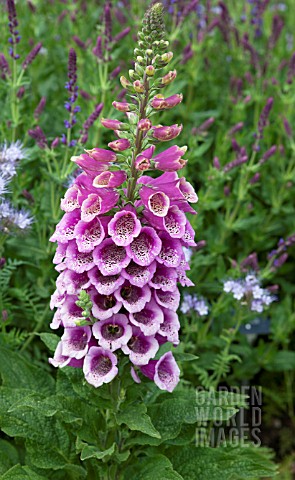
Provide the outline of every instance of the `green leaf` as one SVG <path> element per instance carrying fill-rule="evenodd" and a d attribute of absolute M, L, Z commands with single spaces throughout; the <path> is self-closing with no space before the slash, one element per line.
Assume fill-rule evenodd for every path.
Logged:
<path fill-rule="evenodd" d="M 114 442 L 109 448 L 103 451 L 98 450 L 98 448 L 94 446 L 85 444 L 84 445 L 81 452 L 81 460 L 83 461 L 90 458 L 95 458 L 99 460 L 100 460 L 108 456 L 111 456 L 115 451 L 116 444 Z"/>
<path fill-rule="evenodd" d="M 127 468 L 124 474 L 123 480 L 128 480 L 132 479 L 141 480 L 184 480 L 184 477 L 183 477 L 173 469 L 172 465 L 168 458 L 163 455 L 153 455 L 152 457 L 138 458 L 136 464 L 131 467 Z"/>
<path fill-rule="evenodd" d="M 161 437 L 159 432 L 155 428 L 150 417 L 146 413 L 147 410 L 145 405 L 141 404 L 129 406 L 120 412 L 116 414 L 116 419 L 118 424 L 120 425 L 123 423 L 127 425 L 130 430 L 136 430 L 144 433 L 152 437 L 159 438 Z"/>
<path fill-rule="evenodd" d="M 54 392 L 54 380 L 49 374 L 42 369 L 33 365 L 22 357 L 21 355 L 6 348 L 0 348 L 0 372 L 3 381 L 3 385 L 10 387 L 31 389 L 33 391 L 41 392 L 49 394 Z"/>
<path fill-rule="evenodd" d="M 0 439 L 0 474 L 2 474 L 8 470 L 13 466 L 19 462 L 19 456 L 18 452 L 14 446 L 6 440 Z"/>
<path fill-rule="evenodd" d="M 164 397 L 161 402 L 153 404 L 148 408 L 148 412 L 155 427 L 160 434 L 161 438 L 150 438 L 146 435 L 139 435 L 126 441 L 126 445 L 130 445 L 134 443 L 142 444 L 157 445 L 163 442 L 174 439 L 179 435 L 184 424 L 193 424 L 199 422 L 205 422 L 213 420 L 225 421 L 232 417 L 238 410 L 238 406 L 245 406 L 245 396 L 238 395 L 231 392 L 217 392 L 213 391 L 207 391 L 195 392 L 191 391 L 174 393 L 172 397 Z"/>
<path fill-rule="evenodd" d="M 31 468 L 27 466 L 15 465 L 3 475 L 1 476 L 1 480 L 46 480 L 46 477 L 40 475 L 35 473 Z"/>
<path fill-rule="evenodd" d="M 189 353 L 179 352 L 174 352 L 173 354 L 176 360 L 180 362 L 189 362 L 198 360 L 199 357 L 195 355 Z"/>
<path fill-rule="evenodd" d="M 267 363 L 266 362 L 265 368 L 270 371 L 283 371 L 294 370 L 295 368 L 295 352 L 291 351 L 280 351 L 275 354 L 274 358 Z"/>
<path fill-rule="evenodd" d="M 176 450 L 172 449 L 169 451 L 174 468 L 187 480 L 236 480 L 251 479 L 265 477 L 273 477 L 276 473 L 276 468 L 272 461 L 268 450 L 262 448 L 252 447 L 249 445 L 241 447 L 221 447 L 217 448 L 201 447 L 196 448 L 192 447 L 187 447 Z"/>
<path fill-rule="evenodd" d="M 52 352 L 54 352 L 56 348 L 58 343 L 59 343 L 60 339 L 57 335 L 50 333 L 41 333 L 39 335 L 41 339 L 48 349 Z"/>

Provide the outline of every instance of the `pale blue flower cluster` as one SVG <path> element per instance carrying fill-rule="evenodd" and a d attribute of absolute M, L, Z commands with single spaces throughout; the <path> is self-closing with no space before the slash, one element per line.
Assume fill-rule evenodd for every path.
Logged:
<path fill-rule="evenodd" d="M 238 279 L 236 280 L 230 279 L 224 282 L 223 289 L 225 293 L 231 293 L 236 300 L 240 300 L 244 303 L 248 304 L 251 310 L 259 313 L 263 312 L 265 306 L 271 305 L 270 304 L 277 299 L 266 289 L 261 288 L 259 279 L 253 274 L 249 274 L 243 279 Z"/>
<path fill-rule="evenodd" d="M 8 199 L 3 196 L 10 192 L 9 191 L 8 185 L 17 172 L 17 168 L 20 161 L 26 156 L 26 152 L 21 142 L 17 141 L 9 145 L 6 143 L 0 147 L 0 230 L 6 234 L 10 233 L 14 230 L 25 230 L 32 224 L 33 220 L 29 212 L 23 210 L 19 210 L 14 207 Z"/>
<path fill-rule="evenodd" d="M 195 295 L 187 294 L 189 293 L 184 293 L 183 298 L 183 300 L 180 307 L 181 312 L 185 314 L 192 311 L 196 312 L 199 316 L 204 316 L 208 315 L 208 310 L 209 312 L 208 306 L 203 298 L 200 297 L 194 294 Z"/>

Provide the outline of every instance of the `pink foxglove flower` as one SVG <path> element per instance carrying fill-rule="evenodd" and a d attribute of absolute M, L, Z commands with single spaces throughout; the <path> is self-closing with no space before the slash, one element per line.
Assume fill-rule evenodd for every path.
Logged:
<path fill-rule="evenodd" d="M 184 286 L 192 285 L 186 274 L 189 269 L 184 249 L 195 245 L 193 229 L 186 217 L 186 213 L 196 213 L 190 204 L 197 202 L 198 198 L 193 186 L 177 173 L 187 162 L 182 158 L 188 148 L 175 145 L 163 150 L 155 145 L 177 138 L 183 126 L 152 126 L 152 114 L 160 110 L 172 108 L 181 102 L 182 95 L 173 95 L 167 98 L 160 94 L 163 87 L 175 79 L 177 71 L 162 71 L 172 58 L 171 52 L 164 53 L 156 37 L 156 32 L 163 32 L 162 7 L 156 3 L 147 14 L 147 28 L 151 28 L 151 35 L 144 35 L 139 45 L 134 71 L 130 71 L 130 81 L 121 76 L 121 83 L 133 98 L 130 104 L 113 101 L 113 106 L 119 111 L 120 119 L 103 119 L 102 124 L 107 128 L 115 130 L 118 138 L 108 144 L 112 150 L 94 148 L 71 159 L 83 170 L 66 193 L 60 204 L 65 213 L 50 240 L 59 243 L 53 260 L 59 273 L 51 303 L 51 308 L 57 308 L 51 326 L 54 330 L 63 326 L 64 332 L 51 363 L 55 366 L 71 365 L 82 368 L 87 381 L 96 387 L 109 382 L 117 375 L 119 358 L 127 355 L 132 365 L 132 377 L 138 382 L 143 375 L 153 380 L 160 389 L 172 392 L 179 380 L 179 370 L 171 350 L 158 360 L 154 359 L 161 345 L 169 342 L 172 350 L 179 342 L 179 322 L 177 312 L 180 301 L 178 283 Z M 152 176 L 147 175 L 148 170 L 154 170 L 156 174 Z"/>

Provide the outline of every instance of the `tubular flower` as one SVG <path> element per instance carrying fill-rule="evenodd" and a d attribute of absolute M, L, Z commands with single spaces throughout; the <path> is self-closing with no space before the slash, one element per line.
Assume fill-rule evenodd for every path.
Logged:
<path fill-rule="evenodd" d="M 186 212 L 196 213 L 190 204 L 198 201 L 197 194 L 185 178 L 179 178 L 177 173 L 187 162 L 182 158 L 188 148 L 175 145 L 155 154 L 155 144 L 173 139 L 181 133 L 182 126 L 153 126 L 150 117 L 155 111 L 174 107 L 182 101 L 182 94 L 166 98 L 156 93 L 176 77 L 176 72 L 162 73 L 161 81 L 155 74 L 166 67 L 172 57 L 171 52 L 165 52 L 168 43 L 162 41 L 164 35 L 161 4 L 154 4 L 144 18 L 145 33 L 139 32 L 140 41 L 134 69 L 129 72 L 131 81 L 121 76 L 121 82 L 133 98 L 130 105 L 118 102 L 112 104 L 126 119 L 101 119 L 104 127 L 115 130 L 118 138 L 108 144 L 112 151 L 96 147 L 72 159 L 83 171 L 69 188 L 60 203 L 64 214 L 51 238 L 58 246 L 53 260 L 59 273 L 50 306 L 57 309 L 51 324 L 52 328 L 64 327 L 64 333 L 50 364 L 61 367 L 67 365 L 82 368 L 86 380 L 95 387 L 111 381 L 118 373 L 117 365 L 123 355 L 127 355 L 132 365 L 132 375 L 136 382 L 143 375 L 153 380 L 160 389 L 172 392 L 179 380 L 179 369 L 171 352 L 166 353 L 158 360 L 154 359 L 161 344 L 170 342 L 172 348 L 179 343 L 179 324 L 177 312 L 180 301 L 178 282 L 185 286 L 193 285 L 185 273 L 189 269 L 184 250 L 195 245 L 194 231 L 186 217 Z M 159 172 L 155 179 L 145 174 L 150 168 Z M 142 57 L 144 64 L 152 67 L 140 68 Z"/>

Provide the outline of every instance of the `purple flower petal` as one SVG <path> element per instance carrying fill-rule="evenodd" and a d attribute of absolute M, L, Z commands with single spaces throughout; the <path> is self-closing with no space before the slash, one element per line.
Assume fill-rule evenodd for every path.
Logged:
<path fill-rule="evenodd" d="M 61 338 L 62 344 L 62 348 L 61 352 L 63 356 L 79 359 L 84 358 L 88 350 L 88 344 L 91 338 L 91 328 L 87 326 L 84 327 L 71 327 L 65 328 L 64 333 Z"/>
<path fill-rule="evenodd" d="M 146 266 L 151 264 L 156 257 L 160 253 L 161 247 L 161 241 L 159 237 L 153 228 L 149 227 L 143 227 L 138 237 L 134 239 L 132 243 L 127 246 L 126 250 L 129 257 L 136 263 L 142 266 Z"/>
<path fill-rule="evenodd" d="M 152 262 L 149 266 L 141 266 L 132 261 L 131 261 L 129 265 L 123 270 L 122 269 L 121 275 L 126 279 L 133 285 L 140 287 L 142 287 L 150 281 L 154 274 L 156 270 L 156 261 Z"/>
<path fill-rule="evenodd" d="M 100 295 L 110 295 L 114 293 L 124 282 L 124 278 L 118 274 L 116 275 L 112 275 L 104 276 L 96 267 L 91 270 L 88 273 L 89 278 L 91 283 L 95 288 Z"/>
<path fill-rule="evenodd" d="M 150 288 L 146 285 L 144 287 L 140 288 L 131 284 L 126 280 L 124 283 L 114 294 L 118 301 L 122 303 L 124 307 L 128 312 L 132 313 L 141 311 L 144 307 L 146 303 L 150 301 L 151 297 L 151 292 Z"/>
<path fill-rule="evenodd" d="M 94 337 L 98 339 L 98 342 L 101 347 L 114 351 L 118 349 L 127 344 L 130 339 L 132 335 L 132 329 L 128 322 L 126 315 L 120 314 L 114 314 L 110 319 L 99 321 L 94 324 L 92 329 Z"/>
<path fill-rule="evenodd" d="M 103 241 L 99 246 L 95 248 L 93 255 L 94 262 L 98 266 L 100 270 L 103 275 L 115 275 L 121 272 L 122 269 L 126 267 L 130 263 L 130 259 L 126 252 L 124 247 L 118 246 L 109 238 Z"/>
<path fill-rule="evenodd" d="M 122 302 L 116 298 L 113 294 L 109 295 L 102 295 L 98 293 L 94 288 L 90 292 L 90 297 L 93 304 L 92 308 L 92 312 L 93 316 L 99 320 L 107 319 L 111 317 L 115 314 L 118 313 L 122 305 Z"/>
<path fill-rule="evenodd" d="M 55 232 L 51 237 L 49 241 L 53 242 L 57 241 L 61 243 L 66 243 L 74 238 L 75 238 L 74 230 L 76 225 L 80 219 L 80 212 L 76 210 L 72 211 L 74 212 L 65 213 L 61 221 L 57 224 Z"/>
<path fill-rule="evenodd" d="M 93 258 L 91 253 L 87 253 L 79 252 L 77 245 L 75 243 L 71 243 L 67 248 L 66 257 L 65 263 L 67 268 L 76 272 L 77 273 L 82 273 L 91 269 L 94 267 L 94 263 Z"/>
<path fill-rule="evenodd" d="M 160 327 L 164 320 L 164 316 L 162 310 L 153 299 L 146 304 L 144 308 L 140 311 L 129 315 L 130 322 L 141 330 L 143 334 L 147 336 L 156 334 L 160 328 Z"/>
<path fill-rule="evenodd" d="M 122 346 L 122 351 L 129 356 L 130 361 L 135 365 L 146 365 L 150 359 L 154 357 L 158 350 L 159 346 L 157 340 L 152 336 L 145 336 L 136 326 L 133 330 L 133 334 L 127 345 Z"/>
<path fill-rule="evenodd" d="M 152 279 L 149 283 L 149 285 L 156 289 L 160 289 L 163 291 L 174 291 L 176 287 L 177 277 L 177 273 L 174 268 L 169 268 L 163 265 L 158 265 L 156 271 Z"/>
<path fill-rule="evenodd" d="M 83 371 L 87 382 L 91 384 L 95 387 L 100 387 L 103 383 L 107 383 L 111 382 L 118 372 L 117 363 L 117 357 L 111 352 L 100 347 L 91 347 L 88 352 L 85 358 L 83 366 Z"/>
<path fill-rule="evenodd" d="M 95 246 L 99 245 L 105 237 L 105 232 L 99 219 L 95 218 L 88 222 L 81 220 L 76 225 L 74 232 L 78 249 L 81 252 L 89 253 L 93 250 Z"/>
<path fill-rule="evenodd" d="M 176 288 L 173 292 L 169 291 L 155 290 L 154 292 L 155 296 L 155 300 L 156 300 L 158 304 L 168 309 L 170 309 L 174 311 L 177 311 L 180 301 L 180 294 L 178 288 Z"/>
<path fill-rule="evenodd" d="M 108 227 L 108 232 L 115 244 L 119 246 L 126 246 L 130 244 L 136 236 L 137 238 L 141 231 L 141 223 L 137 218 L 135 213 L 127 210 L 123 210 L 116 213 L 113 219 L 109 222 Z"/>
<path fill-rule="evenodd" d="M 168 267 L 176 267 L 180 265 L 181 260 L 183 256 L 183 252 L 180 240 L 176 239 L 172 239 L 169 234 L 165 232 L 160 232 L 159 236 L 162 242 L 162 248 L 157 258 L 158 262 L 163 264 Z"/>

